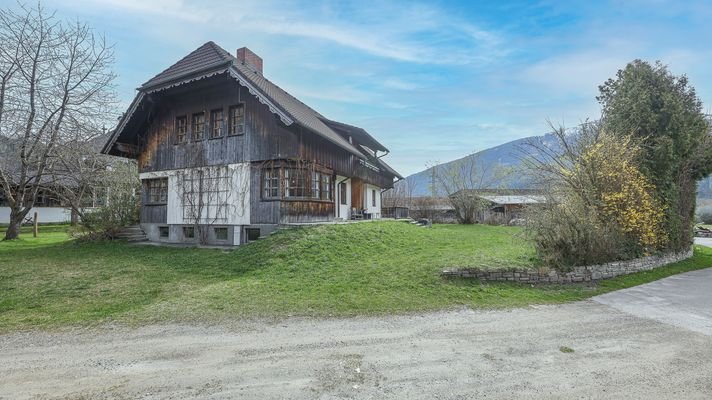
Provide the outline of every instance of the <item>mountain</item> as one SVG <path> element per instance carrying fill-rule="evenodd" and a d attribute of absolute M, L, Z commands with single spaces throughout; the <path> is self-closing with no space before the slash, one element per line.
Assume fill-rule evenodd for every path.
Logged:
<path fill-rule="evenodd" d="M 553 151 L 560 151 L 560 145 L 558 139 L 552 134 L 546 134 L 542 136 L 534 136 L 516 140 L 478 152 L 474 154 L 439 165 L 438 167 L 446 168 L 461 163 L 476 161 L 476 166 L 486 166 L 490 174 L 485 174 L 485 181 L 498 181 L 495 188 L 510 189 L 529 189 L 533 186 L 524 171 L 522 159 L 528 155 L 534 155 L 535 148 L 526 145 L 533 142 L 545 145 Z M 410 175 L 396 185 L 402 186 L 406 181 L 412 192 L 412 196 L 431 196 L 431 184 L 433 173 L 432 168 Z M 700 198 L 712 199 L 712 176 L 700 181 L 698 196 Z M 494 174 L 498 171 L 507 171 L 504 178 L 495 179 Z"/>
<path fill-rule="evenodd" d="M 492 182 L 497 181 L 496 188 L 509 189 L 526 189 L 532 186 L 529 179 L 522 172 L 522 158 L 529 154 L 533 154 L 534 148 L 526 144 L 536 142 L 547 146 L 550 150 L 558 151 L 560 148 L 558 139 L 552 134 L 547 134 L 542 136 L 534 136 L 516 140 L 494 147 L 448 162 L 440 164 L 437 168 L 447 168 L 469 162 L 475 162 L 478 169 L 487 169 L 484 181 Z M 413 174 L 404 179 L 412 190 L 412 196 L 427 196 L 431 194 L 433 170 L 429 168 L 423 171 Z M 500 175 L 506 170 L 505 177 L 501 178 L 495 176 Z M 403 185 L 403 180 L 395 185 Z"/>

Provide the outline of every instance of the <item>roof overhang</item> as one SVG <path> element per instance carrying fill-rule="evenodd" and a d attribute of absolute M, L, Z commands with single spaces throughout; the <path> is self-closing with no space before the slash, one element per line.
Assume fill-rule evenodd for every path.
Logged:
<path fill-rule="evenodd" d="M 354 138 L 360 143 L 372 150 L 377 151 L 388 151 L 388 149 L 362 128 L 325 118 L 320 118 L 326 125 L 332 129 L 343 132 L 346 135 Z"/>

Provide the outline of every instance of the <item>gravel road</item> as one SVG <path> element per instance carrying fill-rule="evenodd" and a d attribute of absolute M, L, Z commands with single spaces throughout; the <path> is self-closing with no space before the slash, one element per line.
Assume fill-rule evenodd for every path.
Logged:
<path fill-rule="evenodd" d="M 137 328 L 115 327 L 54 333 L 25 332 L 0 336 L 0 399 L 141 399 L 145 398 L 174 399 L 200 398 L 219 399 L 388 399 L 553 398 L 712 399 L 712 335 L 632 314 L 593 300 L 556 306 L 540 306 L 502 311 L 459 310 L 418 315 L 319 320 L 295 318 L 278 321 L 234 321 L 212 326 L 161 325 Z"/>

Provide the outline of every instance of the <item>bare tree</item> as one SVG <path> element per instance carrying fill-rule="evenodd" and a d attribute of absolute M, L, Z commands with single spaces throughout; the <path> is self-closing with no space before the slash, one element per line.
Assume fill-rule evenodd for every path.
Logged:
<path fill-rule="evenodd" d="M 476 223 L 478 211 L 482 210 L 487 203 L 475 193 L 484 189 L 494 189 L 501 184 L 503 178 L 507 174 L 506 170 L 495 165 L 487 165 L 474 153 L 464 158 L 442 165 L 437 164 L 430 166 L 433 178 L 433 192 L 445 195 L 454 209 L 458 222 L 465 224 Z"/>
<path fill-rule="evenodd" d="M 412 203 L 413 195 L 415 189 L 413 183 L 407 179 L 403 179 L 394 184 L 393 188 L 384 192 L 384 202 L 389 207 L 411 207 Z"/>
<path fill-rule="evenodd" d="M 18 238 L 20 224 L 35 204 L 40 188 L 48 184 L 49 171 L 58 144 L 68 140 L 87 140 L 87 136 L 101 131 L 98 127 L 111 120 L 114 101 L 112 86 L 114 75 L 110 70 L 114 53 L 102 37 L 97 37 L 87 24 L 62 22 L 39 6 L 32 8 L 19 4 L 17 12 L 7 8 L 0 10 L 0 105 L 0 135 L 8 139 L 11 151 L 0 160 L 0 187 L 10 208 L 10 224 L 5 234 L 5 239 Z"/>
<path fill-rule="evenodd" d="M 64 204 L 70 207 L 74 215 L 83 220 L 87 212 L 93 211 L 97 207 L 107 206 L 115 197 L 135 197 L 140 184 L 135 161 L 101 154 L 97 150 L 95 145 L 90 142 L 73 141 L 57 144 L 47 176 L 49 184 L 45 187 Z"/>

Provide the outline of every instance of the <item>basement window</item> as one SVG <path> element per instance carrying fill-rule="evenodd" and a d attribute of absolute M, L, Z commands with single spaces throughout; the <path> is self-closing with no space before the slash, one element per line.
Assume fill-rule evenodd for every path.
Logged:
<path fill-rule="evenodd" d="M 205 134 L 205 112 L 197 113 L 192 115 L 192 130 L 193 140 L 199 141 L 203 139 Z"/>
<path fill-rule="evenodd" d="M 159 229 L 159 237 L 162 238 L 168 238 L 169 236 L 169 227 L 167 226 L 160 226 Z"/>
<path fill-rule="evenodd" d="M 215 229 L 214 227 L 214 232 L 216 240 L 223 241 L 227 241 L 228 239 L 228 228 L 226 227 L 216 227 Z"/>
<path fill-rule="evenodd" d="M 258 240 L 261 234 L 260 229 L 258 228 L 245 228 L 246 238 L 247 236 L 247 241 L 254 241 Z"/>
<path fill-rule="evenodd" d="M 194 227 L 183 227 L 183 232 L 184 238 L 189 239 L 195 238 L 195 232 Z"/>

